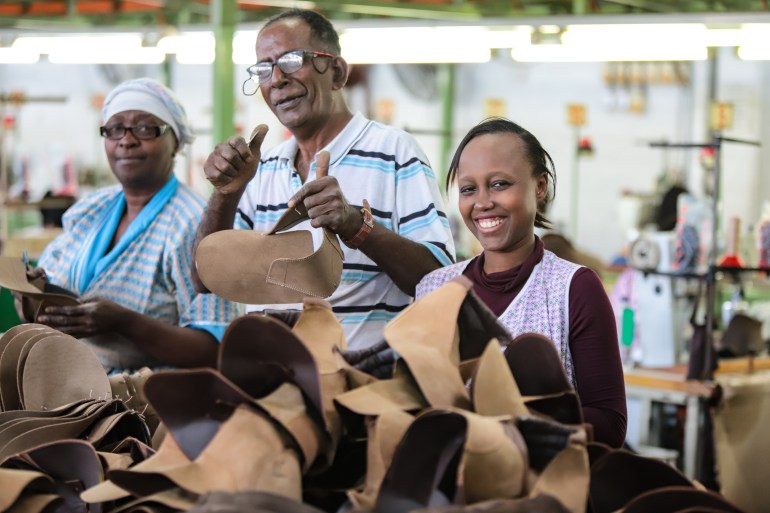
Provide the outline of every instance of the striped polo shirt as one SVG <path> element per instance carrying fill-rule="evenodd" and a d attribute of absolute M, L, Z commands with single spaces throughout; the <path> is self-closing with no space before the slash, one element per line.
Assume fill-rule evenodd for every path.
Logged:
<path fill-rule="evenodd" d="M 359 209 L 365 198 L 370 204 L 374 221 L 403 236 L 426 246 L 442 266 L 453 263 L 455 251 L 442 196 L 427 158 L 412 136 L 401 130 L 369 120 L 359 113 L 354 116 L 342 132 L 324 149 L 331 154 L 329 175 L 336 177 L 348 202 Z M 342 245 L 344 260 L 341 283 L 329 300 L 345 331 L 348 346 L 355 349 L 367 347 L 383 339 L 383 326 L 410 303 L 412 298 L 398 289 L 386 273 L 362 252 Z M 235 228 L 269 231 L 286 210 L 288 201 L 303 185 L 293 163 L 299 147 L 293 137 L 263 154 L 258 170 L 241 199 L 235 221 Z M 292 228 L 312 231 L 316 249 L 320 244 L 322 231 L 311 227 L 307 221 Z M 268 308 L 284 309 L 289 308 L 300 309 L 301 305 L 247 305 L 247 311 L 259 311 Z M 309 169 L 308 180 L 315 179 L 315 161 Z M 400 258 L 394 252 L 389 258 Z"/>

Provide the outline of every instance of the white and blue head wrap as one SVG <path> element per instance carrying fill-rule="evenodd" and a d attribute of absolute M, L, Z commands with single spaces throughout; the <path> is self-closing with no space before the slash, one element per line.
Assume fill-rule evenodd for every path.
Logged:
<path fill-rule="evenodd" d="M 161 83 L 149 78 L 139 78 L 123 82 L 111 91 L 105 100 L 102 111 L 102 117 L 104 124 L 114 115 L 121 112 L 132 110 L 144 111 L 153 115 L 169 125 L 173 131 L 181 148 L 187 144 L 191 144 L 195 139 L 184 108 L 174 93 Z"/>

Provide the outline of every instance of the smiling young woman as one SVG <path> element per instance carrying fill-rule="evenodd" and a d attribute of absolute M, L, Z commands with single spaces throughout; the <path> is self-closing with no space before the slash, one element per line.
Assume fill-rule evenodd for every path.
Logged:
<path fill-rule="evenodd" d="M 552 159 L 534 135 L 515 123 L 503 118 L 491 118 L 472 128 L 461 142 L 453 158 L 447 178 L 447 188 L 456 183 L 459 192 L 458 206 L 465 223 L 483 248 L 482 253 L 474 258 L 434 271 L 423 278 L 417 287 L 417 298 L 426 295 L 460 274 L 467 276 L 474 283 L 473 290 L 498 318 L 499 323 L 514 337 L 529 332 L 542 334 L 552 340 L 561 357 L 566 372 L 581 401 L 585 421 L 593 425 L 595 439 L 615 447 L 623 445 L 626 428 L 626 399 L 614 313 L 601 281 L 591 269 L 569 262 L 544 249 L 543 243 L 534 233 L 535 227 L 548 228 L 550 223 L 543 213 L 555 190 L 556 176 Z"/>

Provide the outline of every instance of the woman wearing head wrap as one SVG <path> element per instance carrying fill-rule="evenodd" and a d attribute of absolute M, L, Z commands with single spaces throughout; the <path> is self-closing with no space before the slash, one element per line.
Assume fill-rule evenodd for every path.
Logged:
<path fill-rule="evenodd" d="M 179 367 L 214 366 L 217 352 L 217 344 L 230 320 L 238 314 L 234 304 L 211 295 L 196 293 L 190 279 L 191 256 L 196 229 L 203 211 L 204 202 L 176 178 L 173 172 L 174 158 L 178 151 L 193 140 L 184 109 L 170 90 L 154 80 L 144 78 L 123 82 L 107 96 L 103 107 L 101 131 L 109 164 L 119 183 L 88 195 L 67 211 L 63 217 L 64 232 L 44 250 L 35 273 L 46 276 L 50 283 L 73 291 L 80 296 L 81 304 L 74 306 L 48 306 L 34 320 L 87 341 L 100 357 L 107 368 L 124 371 L 142 367 L 167 365 Z"/>

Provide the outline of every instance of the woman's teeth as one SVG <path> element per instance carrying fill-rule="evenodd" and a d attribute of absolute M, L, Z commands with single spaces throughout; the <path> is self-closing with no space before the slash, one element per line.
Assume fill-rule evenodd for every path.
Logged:
<path fill-rule="evenodd" d="M 483 219 L 478 221 L 478 223 L 480 227 L 485 229 L 492 228 L 502 223 L 502 219 L 498 218 L 494 219 Z"/>

